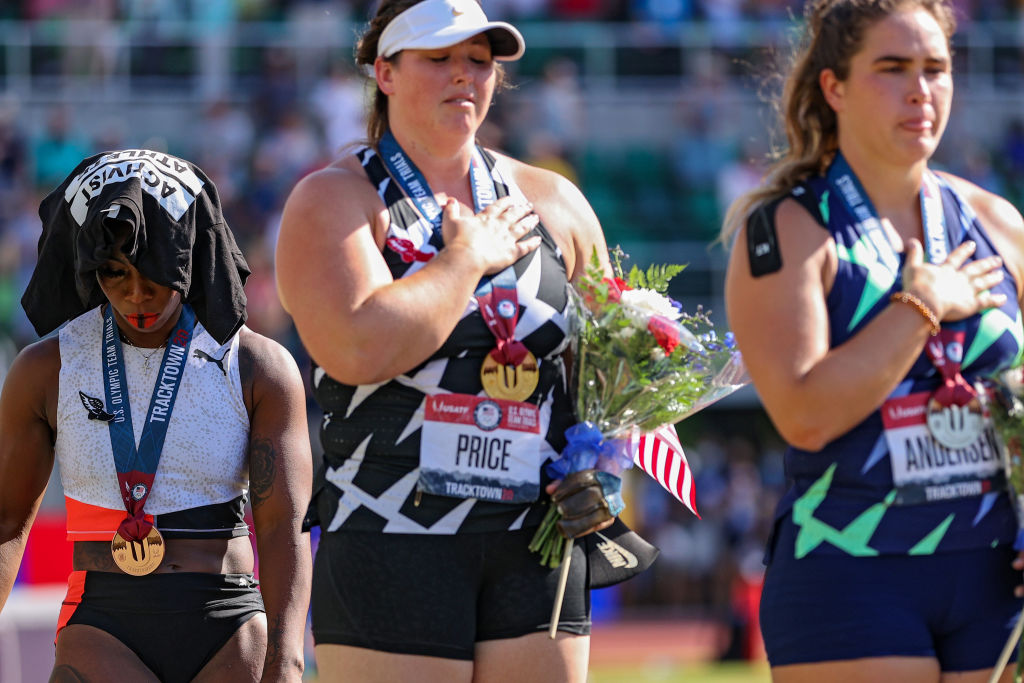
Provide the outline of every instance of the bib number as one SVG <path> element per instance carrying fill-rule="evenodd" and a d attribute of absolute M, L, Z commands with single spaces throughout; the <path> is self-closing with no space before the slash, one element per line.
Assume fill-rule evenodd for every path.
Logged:
<path fill-rule="evenodd" d="M 894 484 L 897 491 L 895 505 L 909 505 L 976 496 L 1005 488 L 1005 477 L 999 452 L 998 441 L 987 409 L 981 408 L 975 413 L 965 406 L 954 415 L 939 414 L 930 409 L 928 391 L 888 400 L 881 408 L 885 434 L 889 450 Z M 954 446 L 940 442 L 936 437 L 936 423 L 941 417 L 941 425 L 957 437 L 948 439 Z"/>
<path fill-rule="evenodd" d="M 542 439 L 539 409 L 534 405 L 513 401 L 459 394 L 446 394 L 427 397 L 421 440 L 419 490 L 432 494 L 460 498 L 470 498 L 507 503 L 522 503 L 535 501 L 539 497 L 540 465 Z"/>

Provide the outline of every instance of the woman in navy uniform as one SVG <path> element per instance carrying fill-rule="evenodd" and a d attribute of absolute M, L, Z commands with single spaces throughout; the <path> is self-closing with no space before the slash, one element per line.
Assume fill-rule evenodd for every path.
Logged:
<path fill-rule="evenodd" d="M 779 504 L 761 605 L 761 626 L 775 681 L 982 681 L 987 679 L 1021 607 L 1014 595 L 1021 565 L 1013 550 L 1016 527 L 992 429 L 973 386 L 975 380 L 1021 361 L 1021 301 L 1024 290 L 1024 223 L 1010 203 L 960 178 L 931 170 L 928 163 L 945 130 L 953 93 L 950 41 L 955 29 L 952 5 L 944 0 L 816 0 L 806 4 L 806 41 L 788 73 L 781 106 L 789 147 L 758 189 L 738 200 L 727 216 L 722 239 L 734 241 L 726 284 L 728 317 L 766 411 L 789 445 L 785 465 L 791 488 Z"/>

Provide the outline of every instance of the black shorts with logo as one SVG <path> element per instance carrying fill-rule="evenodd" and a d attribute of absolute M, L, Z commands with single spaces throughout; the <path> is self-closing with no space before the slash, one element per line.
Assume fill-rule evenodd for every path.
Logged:
<path fill-rule="evenodd" d="M 159 679 L 166 683 L 191 681 L 239 628 L 255 615 L 265 612 L 261 594 L 252 574 L 158 573 L 141 576 L 131 576 L 112 572 L 74 571 L 69 578 L 69 590 L 63 605 L 56 638 L 65 626 L 84 624 L 106 631 L 130 648 Z"/>
<path fill-rule="evenodd" d="M 444 536 L 343 531 L 322 534 L 315 559 L 312 592 L 312 628 L 315 644 L 339 644 L 395 653 L 473 660 L 475 643 L 548 631 L 560 570 L 545 568 L 527 548 L 535 529 Z M 591 627 L 587 560 L 580 543 L 575 544 L 558 630 L 588 636 Z"/>

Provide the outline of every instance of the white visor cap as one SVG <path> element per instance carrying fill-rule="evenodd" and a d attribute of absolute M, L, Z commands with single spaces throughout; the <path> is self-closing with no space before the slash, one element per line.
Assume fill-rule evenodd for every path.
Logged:
<path fill-rule="evenodd" d="M 489 22 L 477 0 L 423 0 L 398 15 L 385 27 L 378 42 L 378 57 L 390 57 L 404 49 L 437 49 L 451 46 L 478 34 L 486 32 L 492 48 L 492 55 L 496 60 L 511 61 L 519 59 L 525 51 L 525 44 L 522 36 L 518 30 L 506 22 Z"/>

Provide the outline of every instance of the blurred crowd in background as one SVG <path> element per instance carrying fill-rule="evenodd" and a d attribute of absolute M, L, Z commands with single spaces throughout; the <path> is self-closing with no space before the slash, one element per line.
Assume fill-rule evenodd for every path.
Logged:
<path fill-rule="evenodd" d="M 368 12 L 366 0 L 35 0 L 0 4 L 0 26 L 13 21 L 44 36 L 70 28 L 90 31 L 89 40 L 44 39 L 31 50 L 32 64 L 14 65 L 11 51 L 0 53 L 0 172 L 0 369 L 35 336 L 18 303 L 32 268 L 39 234 L 38 203 L 84 157 L 107 149 L 143 147 L 193 160 L 211 176 L 220 191 L 224 212 L 253 271 L 246 288 L 251 328 L 282 341 L 303 364 L 309 364 L 291 322 L 278 303 L 274 282 L 273 252 L 282 204 L 298 178 L 326 164 L 363 136 L 364 80 L 351 68 L 351 39 Z M 549 48 L 509 70 L 515 87 L 500 94 L 481 137 L 483 143 L 568 176 L 582 187 L 601 219 L 612 245 L 690 244 L 697 258 L 722 259 L 722 247 L 710 248 L 726 205 L 759 180 L 771 148 L 764 124 L 763 109 L 742 72 L 758 60 L 753 53 L 719 50 L 685 55 L 666 68 L 642 61 L 664 58 L 664 50 L 621 56 L 616 73 L 643 73 L 617 82 L 621 95 L 605 112 L 578 50 Z M 742 632 L 753 618 L 747 590 L 759 586 L 762 554 L 776 500 L 784 488 L 782 448 L 750 393 L 745 401 L 706 411 L 678 427 L 697 480 L 698 520 L 643 474 L 630 474 L 628 521 L 662 551 L 653 570 L 617 589 L 609 613 L 714 618 Z M 485 8 L 491 17 L 525 21 L 654 22 L 715 33 L 748 22 L 789 21 L 802 3 L 791 0 L 485 0 Z M 938 163 L 1018 203 L 1024 202 L 1024 114 L 988 125 L 985 136 L 947 136 Z M 267 37 L 237 50 L 205 50 L 204 36 L 251 25 L 303 32 L 348 30 L 347 47 L 300 55 Z M 1018 23 L 1024 2 L 960 0 L 961 18 Z M 118 49 L 127 25 L 149 33 L 144 58 L 134 58 L 130 76 L 123 74 Z M 684 272 L 682 300 L 716 304 L 716 283 L 694 283 Z M 133 106 L 159 108 L 161 91 L 172 114 L 149 125 L 124 113 Z M 643 109 L 645 101 L 659 102 L 657 117 L 636 121 L 626 109 L 631 99 Z M 184 22 L 191 39 L 160 39 L 160 27 Z M 111 102 L 109 115 L 88 102 L 90 88 Z M 640 143 L 606 122 L 622 127 L 651 128 Z M 1020 72 L 1019 50 L 1000 68 Z M 33 85 L 18 91 L 18 74 L 32 77 Z M 722 654 L 742 656 L 738 638 Z M 310 401 L 311 431 L 315 437 L 316 405 Z M 220 58 L 235 62 L 220 69 L 210 66 Z M 132 90 L 120 87 L 128 77 L 137 79 Z M 720 280 L 720 270 L 710 268 L 705 277 Z M 60 495 L 48 495 L 48 505 L 61 505 Z M 735 115 L 738 105 L 751 111 L 745 118 Z M 122 35 L 106 42 L 104 30 Z"/>
<path fill-rule="evenodd" d="M 373 0 L 26 0 L 22 2 L 6 2 L 0 9 L 0 18 L 36 20 L 55 16 L 112 19 L 157 18 L 163 20 L 177 20 L 194 17 L 217 22 L 228 20 L 259 21 L 266 20 L 295 20 L 305 14 L 315 19 L 326 9 L 358 22 L 368 16 Z M 785 19 L 803 6 L 803 0 L 494 0 L 486 3 L 485 10 L 491 15 L 514 21 L 546 20 L 631 21 L 652 19 L 682 21 L 705 21 L 729 30 L 735 22 L 746 19 L 768 20 Z M 960 14 L 975 20 L 1005 19 L 1016 16 L 1020 8 L 1019 0 L 953 0 Z"/>

